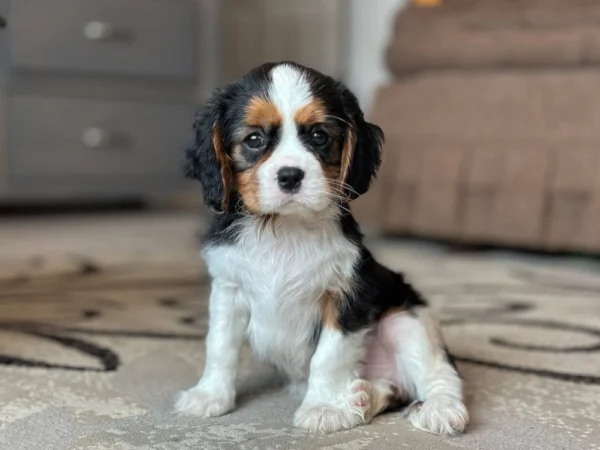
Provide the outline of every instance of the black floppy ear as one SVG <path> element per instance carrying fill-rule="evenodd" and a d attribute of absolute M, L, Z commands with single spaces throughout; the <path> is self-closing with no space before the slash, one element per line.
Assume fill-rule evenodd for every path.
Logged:
<path fill-rule="evenodd" d="M 344 112 L 348 117 L 351 126 L 348 130 L 343 148 L 342 156 L 341 180 L 350 187 L 347 193 L 349 199 L 354 199 L 367 192 L 372 181 L 375 177 L 381 163 L 381 151 L 384 140 L 384 134 L 381 128 L 366 121 L 356 98 L 349 89 L 340 83 L 339 88 L 342 100 Z"/>
<path fill-rule="evenodd" d="M 194 144 L 185 150 L 184 167 L 184 173 L 186 177 L 196 179 L 201 182 L 203 189 L 204 203 L 216 212 L 222 212 L 228 209 L 231 192 L 232 178 L 232 172 L 223 137 L 223 127 L 222 118 L 225 108 L 225 93 L 221 90 L 217 90 L 212 95 L 205 106 L 197 113 L 194 129 L 196 134 Z"/>

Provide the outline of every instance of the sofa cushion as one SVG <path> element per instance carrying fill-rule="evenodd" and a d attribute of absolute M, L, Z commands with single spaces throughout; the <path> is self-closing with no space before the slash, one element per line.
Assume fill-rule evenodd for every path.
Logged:
<path fill-rule="evenodd" d="M 600 95 L 591 95 L 600 84 L 600 71 L 582 69 L 574 71 L 564 70 L 448 73 L 442 72 L 404 78 L 380 89 L 375 100 L 372 120 L 381 126 L 386 134 L 383 163 L 373 190 L 357 203 L 355 208 L 362 222 L 391 233 L 407 233 L 481 243 L 504 244 L 550 249 L 600 251 L 600 127 Z"/>
<path fill-rule="evenodd" d="M 417 71 L 436 69 L 570 66 L 600 64 L 600 0 L 444 0 L 437 6 L 420 6 L 415 3 L 397 14 L 393 35 L 387 51 L 387 60 L 391 71 L 398 76 Z"/>

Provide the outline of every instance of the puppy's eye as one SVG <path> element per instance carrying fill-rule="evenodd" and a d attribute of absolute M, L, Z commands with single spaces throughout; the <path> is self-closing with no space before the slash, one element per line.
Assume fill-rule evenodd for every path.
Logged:
<path fill-rule="evenodd" d="M 312 144 L 318 147 L 322 147 L 326 145 L 329 141 L 329 137 L 328 134 L 321 130 L 313 130 L 310 135 Z"/>
<path fill-rule="evenodd" d="M 246 147 L 253 150 L 259 150 L 263 148 L 264 148 L 264 138 L 258 133 L 254 133 L 245 138 L 243 142 Z"/>

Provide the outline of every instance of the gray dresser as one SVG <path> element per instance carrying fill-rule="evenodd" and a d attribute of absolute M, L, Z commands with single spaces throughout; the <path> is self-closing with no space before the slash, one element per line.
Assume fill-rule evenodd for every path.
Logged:
<path fill-rule="evenodd" d="M 0 14 L 8 24 L 0 33 L 1 88 L 0 93 L 0 200 L 83 199 L 159 195 L 165 195 L 184 186 L 179 167 L 181 151 L 191 137 L 191 126 L 196 108 L 215 83 L 215 60 L 216 0 L 0 0 Z"/>

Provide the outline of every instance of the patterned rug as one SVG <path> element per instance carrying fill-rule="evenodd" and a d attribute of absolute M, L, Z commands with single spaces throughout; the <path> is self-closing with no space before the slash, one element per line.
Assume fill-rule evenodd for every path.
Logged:
<path fill-rule="evenodd" d="M 396 241 L 375 241 L 371 247 L 383 262 L 404 272 L 429 297 L 441 316 L 446 340 L 466 380 L 472 423 L 465 435 L 447 440 L 414 430 L 396 413 L 382 416 L 366 427 L 326 436 L 310 435 L 291 426 L 293 414 L 301 399 L 286 394 L 271 369 L 253 361 L 249 350 L 244 353 L 237 411 L 222 418 L 206 420 L 175 416 L 172 412 L 173 396 L 194 383 L 203 365 L 208 289 L 203 263 L 195 256 L 197 219 L 187 215 L 134 216 L 3 223 L 0 228 L 0 449 L 25 450 L 308 449 L 482 449 L 499 450 L 600 449 L 600 278 L 597 266 L 546 258 L 527 259 L 498 253 L 464 254 Z"/>

